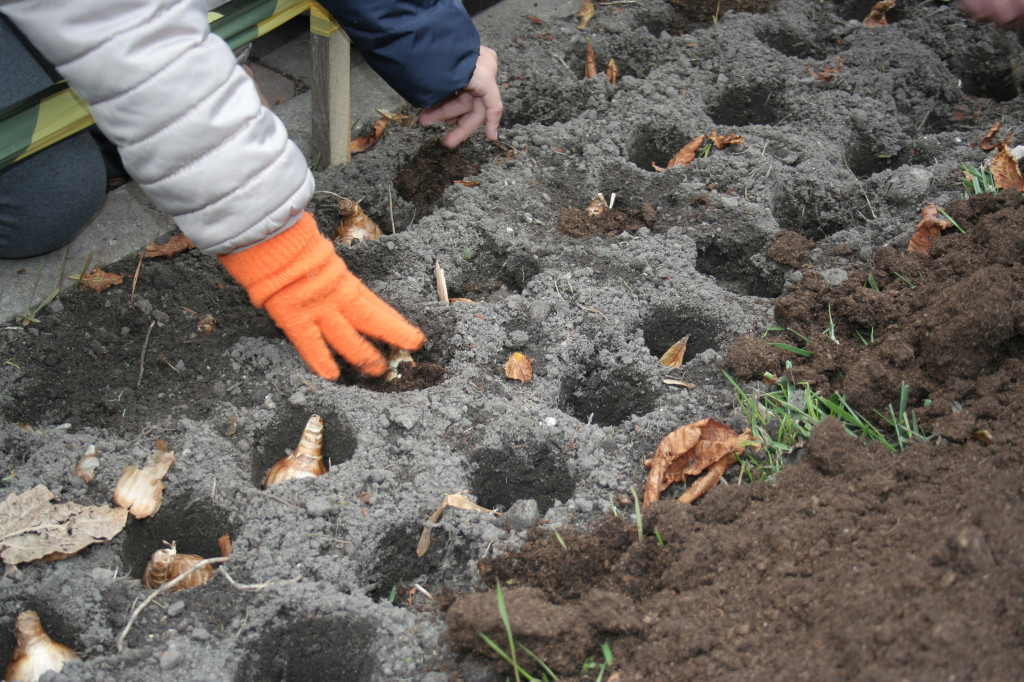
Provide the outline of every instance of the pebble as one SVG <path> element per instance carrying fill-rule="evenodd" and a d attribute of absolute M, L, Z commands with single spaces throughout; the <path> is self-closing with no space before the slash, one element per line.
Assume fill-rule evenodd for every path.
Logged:
<path fill-rule="evenodd" d="M 516 500 L 504 515 L 504 519 L 510 527 L 519 530 L 531 528 L 536 526 L 540 518 L 539 509 L 536 500 L 532 499 Z"/>
<path fill-rule="evenodd" d="M 185 609 L 185 602 L 181 599 L 170 604 L 167 608 L 165 612 L 167 616 L 172 618 L 176 617 L 182 613 Z"/>
<path fill-rule="evenodd" d="M 172 643 L 159 658 L 159 665 L 162 670 L 170 670 L 180 665 L 185 659 L 184 653 L 176 644 Z"/>

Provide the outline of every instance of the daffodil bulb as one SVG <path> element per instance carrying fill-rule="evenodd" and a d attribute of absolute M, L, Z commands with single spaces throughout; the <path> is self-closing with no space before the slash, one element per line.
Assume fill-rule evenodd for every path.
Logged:
<path fill-rule="evenodd" d="M 12 660 L 6 671 L 4 681 L 34 682 L 47 672 L 60 672 L 67 661 L 78 658 L 74 651 L 68 647 L 52 640 L 43 629 L 38 615 L 34 611 L 28 610 L 18 614 L 15 625 L 17 643 Z"/>

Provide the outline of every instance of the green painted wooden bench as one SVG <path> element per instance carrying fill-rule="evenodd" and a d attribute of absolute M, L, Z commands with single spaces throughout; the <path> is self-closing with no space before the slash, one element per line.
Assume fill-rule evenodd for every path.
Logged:
<path fill-rule="evenodd" d="M 309 12 L 312 37 L 313 95 L 312 135 L 313 153 L 322 166 L 346 162 L 349 158 L 350 118 L 349 82 L 350 70 L 350 48 L 347 37 L 327 11 L 311 0 L 231 0 L 208 13 L 211 31 L 222 37 L 234 50 L 266 34 L 304 12 Z M 63 80 L 0 110 L 0 168 L 4 168 L 93 124 L 88 106 Z"/>

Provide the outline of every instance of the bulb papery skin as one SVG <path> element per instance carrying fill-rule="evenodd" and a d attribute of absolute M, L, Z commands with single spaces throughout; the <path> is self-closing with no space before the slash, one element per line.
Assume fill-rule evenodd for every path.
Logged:
<path fill-rule="evenodd" d="M 275 463 L 266 476 L 264 482 L 264 488 L 289 480 L 297 478 L 313 478 L 323 475 L 327 471 L 322 459 L 322 447 L 324 423 L 318 415 L 314 414 L 309 419 L 304 429 L 298 445 L 289 456 Z"/>
<path fill-rule="evenodd" d="M 113 500 L 116 504 L 128 510 L 137 519 L 146 518 L 155 514 L 159 509 L 162 503 L 162 494 L 165 482 L 132 465 L 124 468 L 124 472 L 116 487 Z"/>
<path fill-rule="evenodd" d="M 17 643 L 12 660 L 5 673 L 4 681 L 34 682 L 47 672 L 60 672 L 66 662 L 80 657 L 69 647 L 53 641 L 43 630 L 38 615 L 33 611 L 22 611 L 17 617 L 15 625 Z"/>
<path fill-rule="evenodd" d="M 156 550 L 153 554 L 142 578 L 142 583 L 144 587 L 155 589 L 185 573 L 196 564 L 203 561 L 203 557 L 192 554 L 178 554 L 173 542 L 170 547 Z M 196 587 L 203 585 L 212 577 L 214 570 L 213 565 L 205 565 L 190 574 L 183 580 L 166 591 L 171 592 Z"/>

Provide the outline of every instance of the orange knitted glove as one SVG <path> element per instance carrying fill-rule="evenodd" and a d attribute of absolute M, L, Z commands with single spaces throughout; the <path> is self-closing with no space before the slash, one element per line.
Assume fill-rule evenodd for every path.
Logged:
<path fill-rule="evenodd" d="M 386 363 L 380 352 L 361 335 L 366 335 L 407 350 L 415 350 L 425 342 L 425 335 L 378 297 L 350 272 L 330 241 L 320 233 L 312 215 L 306 212 L 298 222 L 283 232 L 246 250 L 218 257 L 226 269 L 248 292 L 251 302 L 258 308 L 265 308 L 313 371 L 328 380 L 336 380 L 340 375 L 340 369 L 333 356 L 331 348 L 352 365 L 365 373 L 378 376 L 386 370 Z"/>

